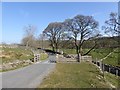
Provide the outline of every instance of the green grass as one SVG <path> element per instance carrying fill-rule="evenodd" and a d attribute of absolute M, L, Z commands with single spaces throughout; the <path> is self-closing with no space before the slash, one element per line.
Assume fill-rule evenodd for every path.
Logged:
<path fill-rule="evenodd" d="M 104 62 L 104 63 L 112 65 L 117 66 L 120 66 L 120 65 L 118 65 L 118 55 L 120 55 L 120 52 L 119 54 L 118 49 L 115 48 L 114 47 L 114 49 L 109 48 L 102 48 L 98 49 L 95 49 L 91 51 L 88 55 L 91 55 L 93 58 L 93 60 L 97 60 L 97 61 L 105 57 L 106 56 L 115 49 L 116 51 L 109 56 L 109 57 L 102 61 Z M 63 49 L 64 53 L 71 54 L 76 54 L 76 50 L 74 49 Z M 87 52 L 89 50 L 87 49 L 83 49 L 83 53 Z"/>
<path fill-rule="evenodd" d="M 27 50 L 19 48 L 4 48 L 1 50 L 3 50 L 2 54 L 6 56 L 3 56 L 2 59 L 2 63 L 6 63 L 11 62 L 15 60 L 27 60 L 31 58 L 33 58 L 33 53 L 29 50 Z"/>
<path fill-rule="evenodd" d="M 63 52 L 67 54 L 76 54 L 76 50 L 74 49 L 62 49 Z"/>
<path fill-rule="evenodd" d="M 103 58 L 111 52 L 112 52 L 112 50 L 108 48 L 108 49 L 103 48 L 105 49 L 100 48 L 102 49 L 94 49 L 93 52 L 92 50 L 90 54 L 93 56 L 93 59 L 102 59 Z"/>
<path fill-rule="evenodd" d="M 38 86 L 38 88 L 109 88 L 109 86 L 106 82 L 102 76 L 102 75 L 97 67 L 96 67 L 92 64 L 88 62 L 81 62 L 83 63 L 78 64 L 80 63 L 57 63 L 54 73 L 53 71 L 48 77 L 44 78 L 44 79 L 41 85 Z M 100 78 L 100 79 L 98 78 L 99 76 Z"/>
<path fill-rule="evenodd" d="M 40 60 L 46 60 L 48 58 L 48 54 L 42 53 L 40 55 Z"/>
<path fill-rule="evenodd" d="M 1 48 L 0 50 L 2 51 L 2 55 L 4 55 L 1 59 L 0 57 L 0 62 L 1 64 L 5 63 L 14 62 L 16 60 L 26 60 L 31 59 L 35 56 L 34 55 L 31 50 L 27 50 L 20 48 Z M 40 60 L 46 60 L 48 57 L 48 55 L 44 53 L 40 53 L 39 51 L 40 55 Z M 27 65 L 20 64 L 18 65 L 17 66 L 12 68 L 13 69 L 3 70 L 3 72 L 6 71 L 12 70 L 27 66 Z"/>
<path fill-rule="evenodd" d="M 110 48 L 106 48 L 108 49 L 105 48 L 103 49 L 96 49 L 91 52 L 92 58 L 93 56 L 93 60 L 97 60 L 97 61 L 103 58 L 111 52 L 114 51 Z M 115 66 L 120 66 L 118 63 L 118 55 L 120 54 L 117 48 L 114 48 L 115 51 L 109 56 L 105 59 L 104 58 L 103 63 Z M 105 77 L 107 81 L 108 81 L 112 84 L 117 87 L 119 86 L 118 83 L 118 82 L 120 79 L 120 77 L 118 77 L 113 74 L 109 73 L 105 73 Z"/>
<path fill-rule="evenodd" d="M 104 60 L 103 59 L 103 63 L 106 63 L 111 65 L 118 66 L 120 66 L 120 65 L 118 65 L 118 53 L 112 53 L 109 57 Z"/>
<path fill-rule="evenodd" d="M 93 60 L 97 60 L 98 61 L 103 58 L 107 56 L 109 53 L 113 51 L 113 50 L 109 48 L 107 49 L 97 49 L 93 50 L 90 54 L 92 55 L 93 59 Z M 119 54 L 118 49 L 115 50 L 117 51 L 115 51 L 109 56 L 105 59 L 104 58 L 103 63 L 112 65 L 116 66 L 120 66 L 118 63 L 118 56 L 120 53 Z"/>
<path fill-rule="evenodd" d="M 2 63 L 6 64 L 4 63 L 14 62 L 16 60 L 26 60 L 30 59 L 34 57 L 32 52 L 30 50 L 26 50 L 21 48 L 0 48 L 0 52 L 1 51 L 3 52 L 1 53 L 2 57 L 0 57 L 0 64 L 4 64 Z M 20 64 L 18 65 L 17 66 L 12 68 L 13 69 L 1 70 L 0 72 L 2 72 L 16 69 L 27 66 L 27 65 Z"/>
<path fill-rule="evenodd" d="M 115 74 L 107 73 L 106 71 L 105 76 L 106 80 L 107 80 L 113 85 L 118 88 L 119 87 L 120 89 L 120 80 L 119 82 L 120 78 L 120 77 L 113 75 Z"/>

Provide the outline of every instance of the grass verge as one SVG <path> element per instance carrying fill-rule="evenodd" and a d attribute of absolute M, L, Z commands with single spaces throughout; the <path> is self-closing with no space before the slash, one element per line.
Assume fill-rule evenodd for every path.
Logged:
<path fill-rule="evenodd" d="M 120 78 L 120 77 L 110 73 L 105 72 L 105 76 L 106 80 L 116 87 L 116 88 L 120 88 L 120 80 L 119 82 Z"/>
<path fill-rule="evenodd" d="M 49 77 L 44 78 L 44 79 L 41 85 L 38 86 L 38 89 L 39 90 L 39 88 L 108 88 L 110 87 L 107 83 L 102 76 L 102 75 L 97 67 L 92 64 L 88 62 L 81 62 L 83 63 L 78 64 L 80 63 L 57 63 L 55 71 L 48 76 Z"/>

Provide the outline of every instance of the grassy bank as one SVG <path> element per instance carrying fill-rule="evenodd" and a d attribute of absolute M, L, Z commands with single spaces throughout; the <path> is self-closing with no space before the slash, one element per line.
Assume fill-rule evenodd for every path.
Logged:
<path fill-rule="evenodd" d="M 120 53 L 119 54 L 119 49 L 117 48 L 111 49 L 113 48 L 105 48 L 101 49 L 96 49 L 91 52 L 90 55 L 92 55 L 93 59 L 93 60 L 97 60 L 98 61 L 105 57 L 110 53 L 111 53 L 110 56 L 108 56 L 105 60 L 104 58 L 103 63 L 115 66 L 120 66 L 120 64 L 118 64 L 118 56 Z M 106 80 L 112 84 L 113 85 L 117 87 L 120 85 L 120 81 L 119 83 L 120 77 L 115 76 L 114 74 L 108 73 L 106 71 L 105 76 Z"/>
<path fill-rule="evenodd" d="M 113 85 L 118 88 L 119 87 L 120 89 L 120 77 L 110 73 L 108 73 L 106 71 L 105 76 L 106 80 L 108 81 Z"/>
<path fill-rule="evenodd" d="M 23 61 L 24 63 L 20 63 L 13 66 L 12 64 L 12 69 L 11 66 L 7 65 L 10 67 L 9 69 L 5 69 L 5 67 L 2 71 L 0 68 L 0 72 L 3 71 L 3 72 L 6 71 L 12 70 L 27 66 L 33 63 L 25 63 L 26 59 L 27 60 L 31 60 L 30 59 L 34 58 L 34 55 L 32 51 L 30 50 L 26 50 L 22 48 L 0 48 L 0 65 L 5 64 L 6 64 L 18 61 Z M 39 52 L 40 54 L 40 60 L 46 60 L 48 57 L 49 56 L 45 53 Z"/>
<path fill-rule="evenodd" d="M 113 49 L 115 50 L 114 53 L 113 51 L 113 50 L 109 48 L 107 49 L 103 48 L 105 49 L 97 49 L 93 50 L 90 54 L 93 58 L 93 60 L 97 60 L 97 61 L 107 56 L 110 52 L 113 52 L 110 56 L 108 56 L 105 60 L 104 58 L 103 63 L 112 65 L 116 66 L 120 66 L 118 63 L 118 55 L 120 54 L 117 48 Z"/>
<path fill-rule="evenodd" d="M 2 63 L 6 63 L 11 62 L 15 60 L 27 60 L 31 58 L 33 58 L 33 53 L 29 50 L 27 50 L 19 48 L 2 48 L 2 55 L 1 53 L 2 60 L 1 58 L 2 62 Z"/>
<path fill-rule="evenodd" d="M 77 63 L 72 64 L 74 63 L 69 64 L 71 63 L 67 64 L 68 63 L 60 63 L 62 64 L 58 63 L 56 66 L 56 67 L 55 71 L 48 76 L 49 77 L 44 78 L 43 83 L 39 86 L 37 87 L 40 88 L 102 88 L 109 87 L 109 86 L 106 82 L 102 77 L 102 75 L 98 69 L 98 68 L 95 67 L 95 66 L 88 62 L 84 62 L 80 64 L 79 63 L 75 64 Z"/>

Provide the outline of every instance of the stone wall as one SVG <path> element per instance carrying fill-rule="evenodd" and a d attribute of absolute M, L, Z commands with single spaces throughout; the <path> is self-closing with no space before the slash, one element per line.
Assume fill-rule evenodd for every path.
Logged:
<path fill-rule="evenodd" d="M 73 54 L 65 55 L 67 56 L 59 55 L 57 53 L 56 58 L 58 62 L 77 62 L 77 55 Z M 80 57 L 81 61 L 92 61 L 92 56 L 82 56 Z"/>
<path fill-rule="evenodd" d="M 16 68 L 19 66 L 24 66 L 34 63 L 30 60 L 15 60 L 15 61 L 7 63 L 2 63 L 4 64 L 0 65 L 0 71 L 2 70 L 5 71 L 3 70 L 8 70 Z"/>

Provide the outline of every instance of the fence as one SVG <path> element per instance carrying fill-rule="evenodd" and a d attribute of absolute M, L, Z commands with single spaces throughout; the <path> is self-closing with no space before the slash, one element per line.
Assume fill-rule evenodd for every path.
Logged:
<path fill-rule="evenodd" d="M 81 60 L 84 61 L 92 61 L 92 56 L 81 56 Z"/>
<path fill-rule="evenodd" d="M 114 74 L 118 76 L 120 76 L 120 67 L 115 66 L 117 67 L 111 65 L 105 64 L 100 61 L 93 61 L 91 62 L 95 64 L 102 69 L 104 71 L 106 71 L 110 73 Z"/>

